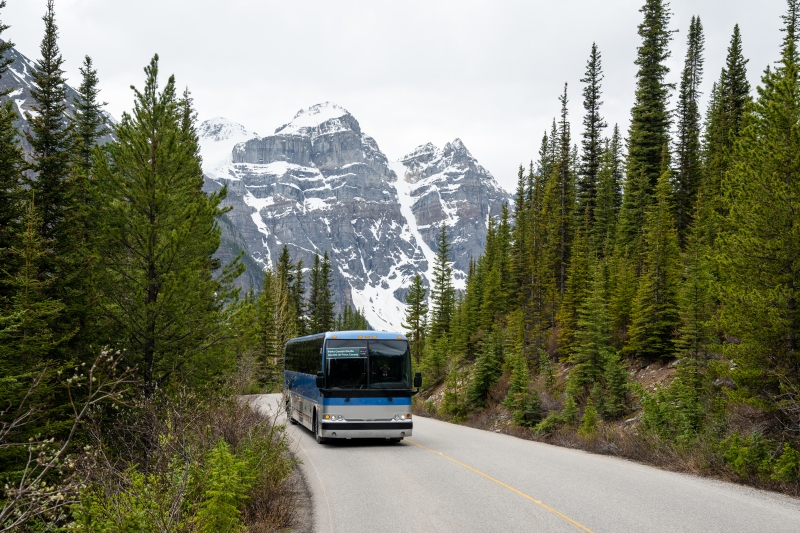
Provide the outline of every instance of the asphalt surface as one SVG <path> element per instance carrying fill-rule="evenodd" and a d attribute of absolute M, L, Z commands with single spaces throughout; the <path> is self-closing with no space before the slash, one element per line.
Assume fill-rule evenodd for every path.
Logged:
<path fill-rule="evenodd" d="M 352 440 L 334 444 L 317 444 L 309 430 L 298 426 L 288 426 L 312 496 L 314 531 L 318 533 L 389 532 L 634 532 L 726 532 L 800 533 L 800 500 L 727 483 L 664 471 L 625 460 L 548 445 L 415 416 L 413 435 L 400 443 Z M 280 395 L 266 395 L 254 399 L 264 409 L 276 409 Z"/>

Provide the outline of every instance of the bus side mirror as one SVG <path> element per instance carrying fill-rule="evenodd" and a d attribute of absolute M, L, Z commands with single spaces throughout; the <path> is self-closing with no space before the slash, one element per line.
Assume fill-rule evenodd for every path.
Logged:
<path fill-rule="evenodd" d="M 422 384 L 422 375 L 420 372 L 416 372 L 414 376 L 413 385 L 416 388 L 420 388 Z"/>
<path fill-rule="evenodd" d="M 322 371 L 318 371 L 316 375 L 316 387 L 319 388 L 324 388 L 325 381 L 324 374 Z"/>

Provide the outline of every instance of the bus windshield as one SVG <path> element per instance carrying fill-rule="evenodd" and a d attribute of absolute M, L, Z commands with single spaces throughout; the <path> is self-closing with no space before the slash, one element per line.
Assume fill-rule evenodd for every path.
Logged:
<path fill-rule="evenodd" d="M 407 340 L 400 340 L 327 339 L 326 348 L 327 386 L 332 388 L 411 389 L 411 380 L 410 354 Z"/>

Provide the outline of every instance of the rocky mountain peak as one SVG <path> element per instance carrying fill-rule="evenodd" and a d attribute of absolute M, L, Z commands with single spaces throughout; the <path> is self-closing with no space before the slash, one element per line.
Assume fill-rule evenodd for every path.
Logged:
<path fill-rule="evenodd" d="M 202 123 L 198 129 L 207 191 L 228 185 L 226 204 L 234 207 L 222 219 L 223 246 L 218 255 L 226 261 L 245 249 L 249 262 L 247 284 L 260 284 L 251 274 L 273 264 L 286 244 L 294 260 L 301 259 L 306 267 L 313 264 L 315 253 L 328 252 L 334 272 L 333 287 L 337 306 L 347 302 L 363 310 L 373 328 L 397 330 L 402 328 L 405 295 L 412 278 L 418 273 L 429 280 L 440 224 L 445 223 L 451 236 L 456 286 L 463 289 L 469 257 L 477 257 L 484 247 L 487 217 L 500 215 L 501 204 L 509 198 L 487 171 L 478 165 L 458 138 L 440 149 L 430 143 L 418 147 L 400 161 L 390 163 L 373 138 L 363 133 L 357 120 L 343 107 L 328 102 L 303 109 L 271 135 L 262 137 L 233 122 L 218 118 Z"/>
<path fill-rule="evenodd" d="M 307 136 L 313 139 L 320 135 L 331 134 L 341 131 L 351 130 L 358 135 L 362 134 L 358 121 L 344 108 L 331 102 L 324 102 L 298 111 L 292 121 L 277 128 L 274 134 Z"/>

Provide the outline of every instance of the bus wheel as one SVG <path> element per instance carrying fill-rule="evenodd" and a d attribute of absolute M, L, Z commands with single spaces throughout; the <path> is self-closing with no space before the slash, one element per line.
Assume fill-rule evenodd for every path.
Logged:
<path fill-rule="evenodd" d="M 397 437 L 399 438 L 390 438 L 387 440 L 391 443 L 398 443 L 402 441 L 404 439 L 401 437 Z"/>
<path fill-rule="evenodd" d="M 319 422 L 318 418 L 315 415 L 314 420 L 314 434 L 317 442 L 321 444 L 325 443 L 329 440 L 326 438 L 322 437 L 320 433 Z"/>

